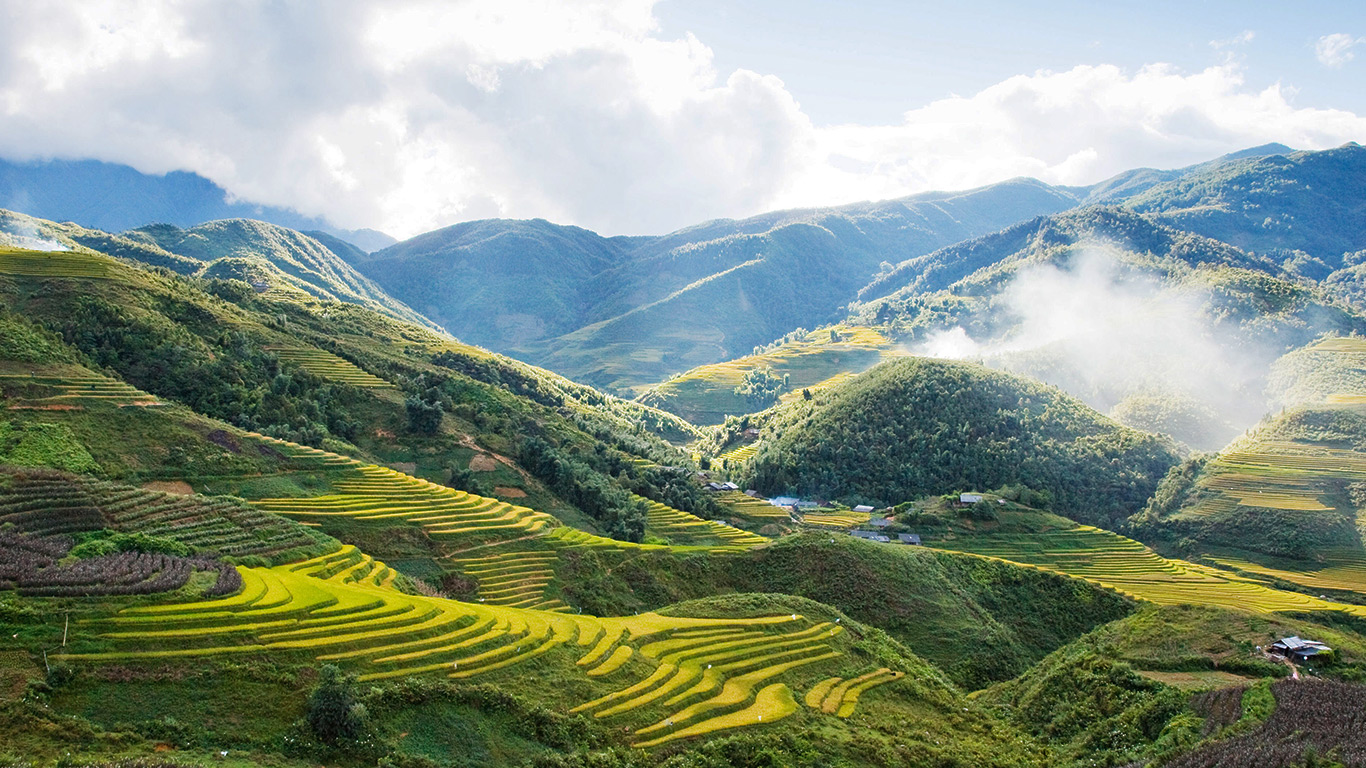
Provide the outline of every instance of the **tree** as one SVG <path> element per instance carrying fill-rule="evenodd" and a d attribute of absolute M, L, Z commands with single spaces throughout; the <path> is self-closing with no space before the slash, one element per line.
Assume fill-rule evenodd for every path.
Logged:
<path fill-rule="evenodd" d="M 367 714 L 364 705 L 359 702 L 354 691 L 354 677 L 343 673 L 337 666 L 329 664 L 322 667 L 318 685 L 310 696 L 306 718 L 310 729 L 322 741 L 331 745 L 343 740 L 355 740 L 362 735 L 366 727 Z"/>
<path fill-rule="evenodd" d="M 743 397 L 750 403 L 757 407 L 765 407 L 776 401 L 786 385 L 787 381 L 786 377 L 779 377 L 768 367 L 752 369 L 745 374 L 742 384 L 735 388 L 734 393 Z"/>
<path fill-rule="evenodd" d="M 432 402 L 417 396 L 410 396 L 405 401 L 405 407 L 410 431 L 423 435 L 435 435 L 439 430 L 443 415 L 443 408 L 439 401 Z"/>

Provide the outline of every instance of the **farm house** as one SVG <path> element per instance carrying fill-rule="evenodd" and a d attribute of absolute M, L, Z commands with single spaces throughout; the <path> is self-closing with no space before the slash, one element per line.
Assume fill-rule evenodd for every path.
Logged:
<path fill-rule="evenodd" d="M 1297 636 L 1291 636 L 1277 641 L 1270 646 L 1271 653 L 1282 656 L 1293 661 L 1302 662 L 1308 661 L 1319 655 L 1332 653 L 1332 649 L 1323 643 L 1315 641 L 1303 639 Z"/>

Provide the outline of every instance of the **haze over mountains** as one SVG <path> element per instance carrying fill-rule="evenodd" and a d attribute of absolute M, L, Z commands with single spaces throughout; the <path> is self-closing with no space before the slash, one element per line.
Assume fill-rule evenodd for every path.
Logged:
<path fill-rule="evenodd" d="M 342 235 L 312 229 L 310 235 L 261 224 L 218 222 L 190 227 L 139 225 L 103 245 L 186 274 L 264 278 L 323 297 L 365 302 L 401 319 L 438 324 L 459 338 L 619 394 L 632 395 L 687 369 L 739 357 L 798 328 L 814 328 L 845 319 L 895 328 L 899 340 L 923 351 L 928 333 L 960 333 L 936 337 L 935 354 L 988 356 L 1003 364 L 1061 385 L 1108 411 L 1189 363 L 1187 358 L 1154 367 L 1146 381 L 1117 384 L 1097 370 L 1142 367 L 1133 355 L 1098 366 L 1078 361 L 1098 358 L 1087 348 L 1062 349 L 1055 338 L 1048 363 L 1018 353 L 1042 344 L 1022 339 L 1018 316 L 996 312 L 1005 280 L 1039 260 L 1066 266 L 1065 254 L 1080 249 L 1122 252 L 1121 260 L 1167 259 L 1168 267 L 1139 269 L 1162 283 L 1183 282 L 1187 302 L 1209 303 L 1191 292 L 1213 264 L 1261 273 L 1272 280 L 1314 285 L 1323 301 L 1355 302 L 1366 292 L 1366 242 L 1355 223 L 1362 214 L 1360 183 L 1366 152 L 1354 145 L 1321 152 L 1296 153 L 1283 146 L 1266 144 L 1181 170 L 1136 169 L 1089 187 L 1058 187 L 1023 178 L 979 189 L 817 209 L 778 211 L 741 220 L 715 220 L 660 236 L 613 237 L 541 220 L 482 220 L 453 225 L 377 250 L 355 246 Z M 223 201 L 220 189 L 187 174 L 152 177 L 99 163 L 6 164 L 10 198 L 23 198 L 25 183 L 58 191 L 30 197 L 28 208 L 83 222 L 163 216 L 184 221 L 252 207 Z M 1198 383 L 1183 387 L 1181 397 L 1198 390 L 1197 407 L 1214 410 L 1204 436 L 1186 435 L 1200 445 L 1216 445 L 1261 413 L 1260 372 L 1292 341 L 1344 325 L 1304 309 L 1291 337 L 1261 327 L 1245 346 L 1262 350 L 1221 370 L 1217 395 Z M 998 295 L 981 306 L 990 327 L 972 319 L 972 297 Z M 255 208 L 280 220 L 318 226 L 287 211 Z M 1063 288 L 1067 296 L 1096 293 L 1098 285 Z M 103 236 L 86 231 L 71 242 L 98 243 Z M 1232 392 L 1243 392 L 1242 406 L 1228 413 Z M 971 343 L 945 346 L 944 341 L 967 335 Z M 1178 280 L 1181 264 L 1199 269 Z"/>
<path fill-rule="evenodd" d="M 1237 747 L 1237 728 L 1208 711 L 1203 686 L 1254 703 L 1286 668 L 1254 648 L 1290 633 L 1324 639 L 1339 654 L 1321 675 L 1359 681 L 1366 667 L 1362 477 L 1366 477 L 1366 308 L 1362 299 L 1366 149 L 1352 145 L 1316 153 L 1266 147 L 1179 171 L 1136 170 L 1089 188 L 1061 188 L 1023 179 L 974 190 L 710 222 L 654 237 L 611 237 L 543 221 L 470 221 L 370 252 L 333 234 L 241 218 L 105 230 L 0 209 L 0 638 L 0 673 L 51 699 L 3 702 L 18 686 L 0 685 L 0 725 L 27 749 L 55 756 L 71 745 L 59 721 L 118 731 L 131 750 L 255 749 L 271 765 L 327 754 L 335 765 L 518 765 L 695 768 L 780 764 L 1081 767 Z M 1288 750 L 1361 741 L 1340 714 L 1274 743 Z M 313 721 L 328 686 L 340 686 L 362 739 L 335 735 Z M 624 400 L 570 378 L 627 393 L 697 363 L 713 363 Z M 571 378 L 452 339 L 456 336 L 571 374 Z M 45 648 L 67 671 L 45 678 L 37 661 Z M 1075 705 L 1098 696 L 1120 703 L 1105 711 Z M 73 613 L 68 647 L 54 617 Z"/>

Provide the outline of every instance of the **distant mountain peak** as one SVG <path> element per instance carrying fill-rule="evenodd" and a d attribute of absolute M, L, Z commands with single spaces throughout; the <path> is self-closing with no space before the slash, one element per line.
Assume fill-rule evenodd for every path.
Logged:
<path fill-rule="evenodd" d="M 323 219 L 306 216 L 290 209 L 229 200 L 227 191 L 207 178 L 182 170 L 159 175 L 145 174 L 125 165 L 92 160 L 47 160 L 16 162 L 0 159 L 0 207 L 51 221 L 69 221 L 90 228 L 115 233 L 159 222 L 187 228 L 211 221 L 236 218 L 260 220 L 296 230 L 320 230 L 369 252 L 394 244 L 396 239 L 372 229 L 344 230 Z"/>

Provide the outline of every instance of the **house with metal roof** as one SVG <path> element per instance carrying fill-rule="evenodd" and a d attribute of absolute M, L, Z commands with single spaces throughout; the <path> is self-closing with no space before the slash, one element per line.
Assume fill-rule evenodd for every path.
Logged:
<path fill-rule="evenodd" d="M 1303 639 L 1297 636 L 1290 636 L 1277 641 L 1269 647 L 1271 653 L 1282 656 L 1293 661 L 1304 662 L 1311 660 L 1316 656 L 1332 653 L 1332 649 L 1324 643 Z"/>

